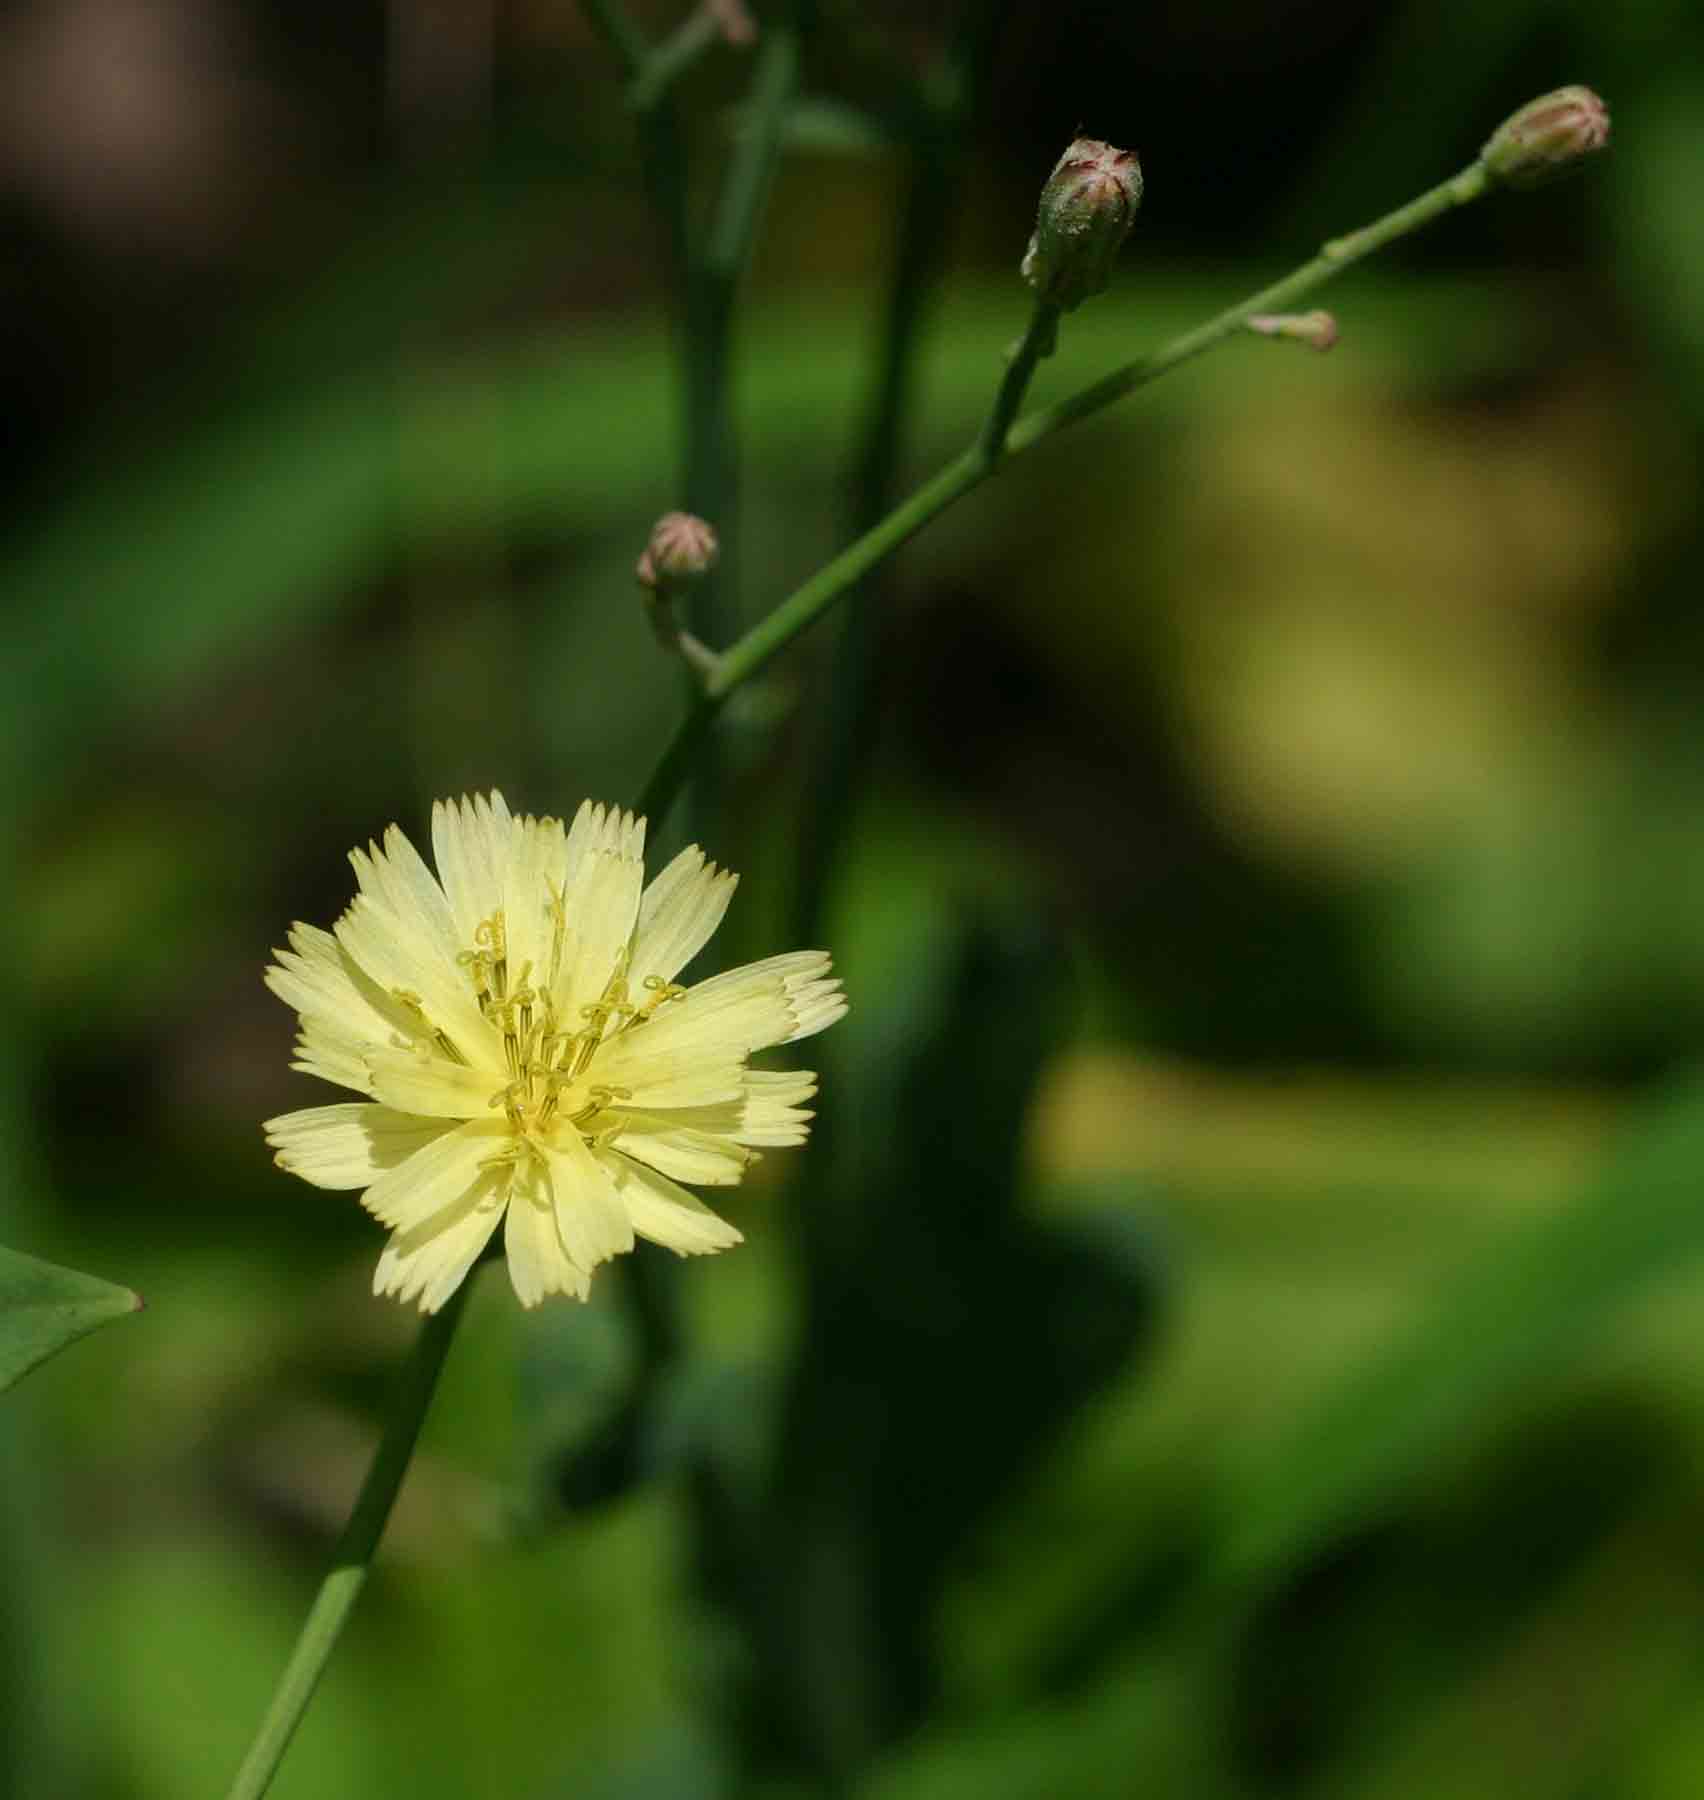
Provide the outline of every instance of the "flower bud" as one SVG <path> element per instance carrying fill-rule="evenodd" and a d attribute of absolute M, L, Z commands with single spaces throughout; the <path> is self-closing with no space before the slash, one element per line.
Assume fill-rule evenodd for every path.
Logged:
<path fill-rule="evenodd" d="M 1117 256 L 1131 228 L 1144 189 L 1138 157 L 1098 140 L 1078 138 L 1067 148 L 1042 190 L 1036 227 L 1020 270 L 1043 302 L 1068 312 L 1107 286 Z"/>
<path fill-rule="evenodd" d="M 662 515 L 653 528 L 649 542 L 636 565 L 636 577 L 642 586 L 662 593 L 692 584 L 709 572 L 717 561 L 719 546 L 715 531 L 707 522 L 689 513 L 676 511 Z"/>
<path fill-rule="evenodd" d="M 1249 329 L 1261 335 L 1298 341 L 1317 351 L 1328 351 L 1338 340 L 1338 327 L 1334 315 L 1327 311 L 1317 309 L 1302 314 L 1252 315 L 1246 322 Z"/>
<path fill-rule="evenodd" d="M 1602 149 L 1609 141 L 1610 121 L 1605 103 L 1589 88 L 1573 84 L 1531 101 L 1506 120 L 1486 143 L 1480 157 L 1486 171 L 1496 182 L 1517 187 L 1534 186 L 1563 173 L 1587 154 Z"/>

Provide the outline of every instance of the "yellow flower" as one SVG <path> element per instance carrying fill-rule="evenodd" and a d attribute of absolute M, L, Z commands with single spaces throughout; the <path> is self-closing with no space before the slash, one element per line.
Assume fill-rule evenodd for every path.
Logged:
<path fill-rule="evenodd" d="M 351 858 L 361 890 L 331 933 L 297 923 L 266 973 L 268 987 L 301 1015 L 295 1067 L 370 1097 L 278 1116 L 264 1127 L 279 1165 L 319 1187 L 362 1190 L 363 1205 L 393 1231 L 376 1270 L 374 1289 L 437 1311 L 479 1257 L 501 1219 L 511 1281 L 525 1307 L 557 1291 L 585 1298 L 593 1268 L 645 1238 L 688 1256 L 740 1243 L 742 1234 L 677 1183 L 735 1185 L 760 1147 L 804 1142 L 815 1075 L 749 1069 L 750 1053 L 815 1034 L 842 1017 L 847 1007 L 824 951 L 786 953 L 683 988 L 673 979 L 717 929 L 737 881 L 690 847 L 644 885 L 644 820 L 587 802 L 567 830 L 556 818 L 515 817 L 498 793 L 433 806 L 436 879 L 399 828 Z"/>

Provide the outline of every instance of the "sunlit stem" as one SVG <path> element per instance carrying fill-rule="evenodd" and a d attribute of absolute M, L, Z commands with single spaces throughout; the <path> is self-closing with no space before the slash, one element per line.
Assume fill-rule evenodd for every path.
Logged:
<path fill-rule="evenodd" d="M 230 1800 L 256 1800 L 270 1784 L 363 1587 L 405 1473 L 472 1284 L 465 1280 L 437 1313 L 426 1317 L 400 1378 L 393 1409 L 367 1475 L 261 1725 L 229 1791 Z"/>

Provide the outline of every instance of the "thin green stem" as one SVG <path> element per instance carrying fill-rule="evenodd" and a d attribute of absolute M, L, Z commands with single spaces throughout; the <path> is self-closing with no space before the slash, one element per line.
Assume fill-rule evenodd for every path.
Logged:
<path fill-rule="evenodd" d="M 898 256 L 888 301 L 876 381 L 856 473 L 850 523 L 854 533 L 864 533 L 890 510 L 924 303 L 939 265 L 948 182 L 941 159 L 920 141 L 912 153 Z M 798 820 L 793 941 L 812 942 L 832 880 L 861 767 L 873 738 L 872 699 L 876 685 L 878 608 L 867 605 L 848 607 L 834 651 L 817 751 Z"/>
<path fill-rule="evenodd" d="M 732 404 L 735 304 L 772 183 L 785 123 L 800 80 L 804 39 L 814 15 L 814 0 L 795 0 L 786 17 L 766 23 L 742 112 L 741 126 L 707 233 L 684 270 L 683 380 L 685 412 L 684 506 L 715 524 L 722 545 L 718 566 L 693 592 L 688 621 L 698 638 L 714 646 L 740 630 L 739 604 L 742 543 L 738 443 Z M 701 835 L 713 830 L 722 783 L 715 739 L 704 738 L 695 772 L 695 823 Z"/>
<path fill-rule="evenodd" d="M 650 202 L 662 230 L 665 261 L 670 274 L 669 290 L 678 292 L 684 285 L 691 258 L 690 225 L 687 208 L 684 155 L 678 121 L 663 86 L 643 108 L 634 104 L 630 86 L 629 103 L 638 115 L 642 166 Z M 584 0 L 588 16 L 623 65 L 631 83 L 639 81 L 652 62 L 666 54 L 668 46 L 654 52 L 649 41 L 618 0 Z"/>
<path fill-rule="evenodd" d="M 676 82 L 696 63 L 721 36 L 721 28 L 713 12 L 701 6 L 651 53 L 627 88 L 627 104 L 634 113 L 643 114 L 656 105 Z"/>
<path fill-rule="evenodd" d="M 807 7 L 798 4 L 790 18 L 770 24 L 763 34 L 751 89 L 743 110 L 739 135 L 705 253 L 706 272 L 730 286 L 736 285 L 747 263 L 774 174 L 787 115 L 799 83 Z"/>
<path fill-rule="evenodd" d="M 1470 203 L 1486 193 L 1489 179 L 1478 163 L 1363 229 L 1327 243 L 1317 257 L 1279 281 L 1066 399 L 1019 422 L 1008 441 L 1008 453 L 1015 455 L 1108 406 L 1243 329 L 1252 315 L 1287 311 L 1350 266 L 1456 208 Z"/>
<path fill-rule="evenodd" d="M 636 803 L 636 812 L 649 820 L 653 834 L 659 829 L 667 812 L 691 774 L 696 757 L 719 707 L 719 702 L 706 699 L 701 690 L 690 705 Z"/>
<path fill-rule="evenodd" d="M 742 130 L 727 169 L 709 232 L 698 237 L 688 214 L 685 146 L 671 92 L 673 82 L 710 43 L 716 25 L 711 8 L 703 7 L 647 59 L 627 92 L 642 138 L 651 201 L 664 230 L 676 320 L 682 418 L 681 493 L 686 508 L 715 523 L 722 547 L 717 569 L 693 594 L 690 631 L 680 631 L 679 646 L 724 640 L 735 629 L 726 597 L 738 595 L 738 455 L 730 401 L 734 304 L 772 182 L 786 116 L 798 88 L 804 37 L 814 18 L 814 0 L 794 0 L 790 18 L 767 24 L 750 81 Z M 639 802 L 643 813 L 659 780 L 671 800 L 692 775 L 701 834 L 708 835 L 720 784 L 710 725 L 717 709 L 704 703 L 701 689 L 715 658 L 689 656 L 684 690 L 690 719 Z M 661 1368 L 674 1355 L 680 1335 L 670 1273 L 650 1260 L 630 1259 L 627 1271 L 646 1371 Z"/>
<path fill-rule="evenodd" d="M 885 517 L 879 524 L 841 552 L 725 652 L 714 676 L 706 685 L 706 700 L 719 705 L 732 690 L 751 677 L 845 592 L 939 514 L 986 478 L 988 468 L 978 448 L 960 455 Z"/>
<path fill-rule="evenodd" d="M 652 53 L 651 45 L 644 32 L 632 18 L 621 0 L 582 0 L 583 8 L 590 22 L 619 57 L 630 80 L 638 76 Z"/>
<path fill-rule="evenodd" d="M 642 116 L 640 133 L 641 153 L 649 201 L 661 229 L 665 266 L 670 275 L 670 292 L 680 293 L 693 257 L 680 126 L 673 107 L 665 98 Z M 685 329 L 685 315 L 684 308 L 679 309 L 679 328 Z"/>
<path fill-rule="evenodd" d="M 800 5 L 791 16 L 766 27 L 742 113 L 742 125 L 703 248 L 686 270 L 685 382 L 687 395 L 685 505 L 715 524 L 723 546 L 718 570 L 695 592 L 691 623 L 712 644 L 731 634 L 734 609 L 727 600 L 738 593 L 739 523 L 738 453 L 730 399 L 734 307 L 773 179 L 785 121 L 799 84 L 806 8 Z"/>
<path fill-rule="evenodd" d="M 1005 455 L 1010 432 L 1039 362 L 1052 353 L 1056 345 L 1060 309 L 1039 298 L 1035 303 L 1028 329 L 1012 351 L 981 439 L 981 450 L 991 467 Z"/>
<path fill-rule="evenodd" d="M 848 547 L 723 652 L 715 674 L 682 722 L 646 788 L 645 808 L 655 827 L 672 803 L 691 763 L 692 747 L 708 728 L 708 717 L 736 687 L 749 679 L 873 569 L 942 512 L 1020 454 L 1242 331 L 1251 315 L 1288 309 L 1355 263 L 1485 193 L 1489 184 L 1482 165 L 1477 164 L 1360 230 L 1325 244 L 1319 255 L 1288 276 L 1059 403 L 1018 421 L 1008 433 L 1004 458 L 988 455 L 989 431 Z"/>
<path fill-rule="evenodd" d="M 394 1407 L 367 1475 L 261 1725 L 229 1791 L 230 1800 L 256 1800 L 268 1788 L 368 1576 L 374 1556 L 404 1476 L 470 1289 L 471 1280 L 464 1281 L 439 1312 L 426 1318 L 400 1377 Z"/>
<path fill-rule="evenodd" d="M 906 107 L 908 148 L 895 255 L 883 313 L 877 358 L 854 474 L 848 520 L 851 535 L 860 535 L 879 521 L 895 502 L 898 471 L 913 401 L 916 368 L 928 314 L 950 246 L 968 125 L 979 104 L 1005 12 L 994 0 L 968 0 L 953 37 L 937 62 L 914 84 Z M 865 604 L 848 606 L 832 655 L 826 702 L 809 784 L 803 796 L 798 826 L 792 942 L 814 943 L 851 818 L 859 774 L 874 745 L 880 621 L 874 598 L 875 577 Z"/>

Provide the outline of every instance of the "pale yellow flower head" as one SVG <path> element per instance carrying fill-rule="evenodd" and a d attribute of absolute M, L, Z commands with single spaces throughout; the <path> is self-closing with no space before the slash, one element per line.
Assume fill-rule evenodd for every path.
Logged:
<path fill-rule="evenodd" d="M 393 1232 L 379 1260 L 373 1288 L 435 1312 L 459 1285 L 502 1220 L 510 1279 L 526 1307 L 555 1292 L 585 1298 L 593 1268 L 645 1238 L 688 1256 L 736 1245 L 741 1234 L 678 1183 L 735 1185 L 762 1147 L 804 1142 L 815 1075 L 750 1069 L 751 1053 L 820 1032 L 847 1010 L 826 952 L 794 951 L 683 988 L 674 979 L 719 925 L 737 881 L 690 847 L 644 884 L 644 819 L 586 802 L 568 829 L 557 818 L 514 817 L 496 792 L 433 806 L 436 879 L 399 828 L 351 858 L 361 890 L 331 933 L 296 923 L 265 980 L 301 1016 L 295 1068 L 355 1090 L 367 1099 L 284 1114 L 264 1127 L 280 1166 L 323 1188 L 362 1190 L 362 1204 Z"/>

